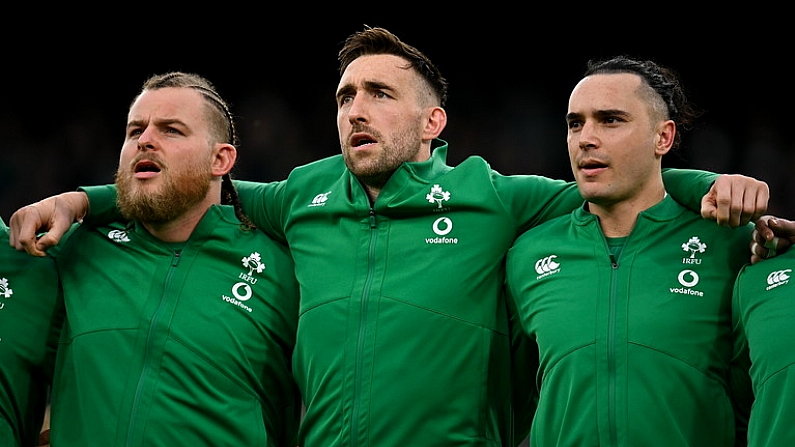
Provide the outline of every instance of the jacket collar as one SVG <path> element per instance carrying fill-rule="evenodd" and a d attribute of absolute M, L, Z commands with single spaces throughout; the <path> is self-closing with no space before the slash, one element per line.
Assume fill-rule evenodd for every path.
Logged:
<path fill-rule="evenodd" d="M 201 243 L 212 235 L 220 221 L 225 221 L 238 224 L 240 223 L 235 214 L 234 207 L 230 205 L 216 205 L 209 206 L 207 211 L 191 234 L 187 241 L 183 242 L 186 246 L 189 244 Z M 140 238 L 159 245 L 166 243 L 150 234 L 139 222 L 134 222 L 134 231 L 142 237 Z"/>
<path fill-rule="evenodd" d="M 674 200 L 667 192 L 665 198 L 653 206 L 639 213 L 638 219 L 644 218 L 652 221 L 663 222 L 670 221 L 676 218 L 686 211 L 684 207 Z M 583 205 L 574 211 L 572 215 L 572 220 L 575 224 L 584 225 L 596 220 L 596 216 L 588 211 L 584 202 Z"/>
<path fill-rule="evenodd" d="M 421 162 L 408 162 L 404 163 L 399 167 L 386 184 L 384 189 L 400 188 L 413 177 L 423 180 L 427 180 L 435 178 L 453 169 L 446 164 L 448 145 L 446 141 L 440 139 L 436 139 L 432 142 L 431 151 L 431 155 L 429 159 Z"/>

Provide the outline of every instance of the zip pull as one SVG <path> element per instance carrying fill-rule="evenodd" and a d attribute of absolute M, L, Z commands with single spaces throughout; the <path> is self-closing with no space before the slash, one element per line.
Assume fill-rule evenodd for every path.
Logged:
<path fill-rule="evenodd" d="M 174 251 L 174 255 L 172 258 L 172 264 L 171 262 L 172 267 L 176 267 L 179 264 L 181 253 L 180 251 L 176 251 L 175 253 Z"/>
<path fill-rule="evenodd" d="M 611 266 L 613 269 L 617 269 L 619 266 L 618 261 L 612 253 L 610 256 Z"/>
<path fill-rule="evenodd" d="M 371 208 L 370 207 L 369 214 L 369 220 L 370 228 L 372 229 L 376 228 L 376 216 L 374 210 Z"/>

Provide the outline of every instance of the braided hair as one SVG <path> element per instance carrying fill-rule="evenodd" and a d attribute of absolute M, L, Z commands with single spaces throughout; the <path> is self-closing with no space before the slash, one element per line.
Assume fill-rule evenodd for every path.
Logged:
<path fill-rule="evenodd" d="M 687 100 L 684 89 L 676 73 L 672 70 L 649 60 L 637 60 L 627 56 L 618 56 L 610 59 L 598 61 L 589 61 L 584 76 L 600 74 L 611 74 L 626 73 L 638 75 L 643 81 L 656 95 L 658 99 L 651 102 L 664 104 L 663 116 L 674 121 L 678 129 L 689 130 L 694 125 L 701 112 Z M 677 131 L 672 147 L 677 148 L 681 141 L 681 135 Z"/>
<path fill-rule="evenodd" d="M 237 135 L 233 116 L 228 105 L 216 90 L 212 83 L 205 78 L 197 74 L 180 72 L 170 72 L 165 74 L 151 76 L 143 85 L 142 91 L 173 87 L 178 88 L 191 88 L 200 92 L 207 102 L 211 111 L 209 115 L 211 125 L 216 134 L 220 136 L 220 140 L 237 147 L 239 142 Z M 238 218 L 245 227 L 252 229 L 257 228 L 244 212 L 230 174 L 226 173 L 222 178 L 221 204 L 232 205 Z"/>

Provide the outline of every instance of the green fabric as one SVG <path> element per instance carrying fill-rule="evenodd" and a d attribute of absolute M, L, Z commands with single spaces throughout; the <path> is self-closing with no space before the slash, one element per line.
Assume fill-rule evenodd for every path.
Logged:
<path fill-rule="evenodd" d="M 59 299 L 59 286 L 54 262 L 51 257 L 35 257 L 15 250 L 9 244 L 8 228 L 0 218 L 0 445 L 11 447 L 27 447 L 38 445 L 38 439 L 46 405 L 48 392 L 52 377 L 58 338 L 63 318 L 62 304 Z"/>
<path fill-rule="evenodd" d="M 741 365 L 750 366 L 750 377 L 755 399 L 748 426 L 749 446 L 784 446 L 795 445 L 795 432 L 792 428 L 792 423 L 795 418 L 795 305 L 795 283 L 792 278 L 795 267 L 795 250 L 791 249 L 786 253 L 753 265 L 746 266 L 737 279 L 734 291 L 736 361 Z M 742 385 L 744 377 L 740 375 L 734 379 Z"/>
<path fill-rule="evenodd" d="M 570 215 L 549 222 L 523 234 L 507 255 L 507 285 L 523 331 L 536 345 L 539 363 L 525 373 L 525 380 L 535 382 L 541 391 L 530 438 L 531 445 L 548 446 L 600 445 L 621 446 L 734 446 L 735 432 L 744 433 L 744 427 L 735 427 L 734 400 L 742 397 L 740 388 L 729 394 L 732 350 L 731 317 L 731 289 L 734 277 L 749 257 L 747 249 L 751 226 L 734 229 L 719 226 L 682 207 L 670 197 L 640 214 L 615 264 L 596 217 L 581 208 Z"/>
<path fill-rule="evenodd" d="M 297 325 L 298 285 L 294 278 L 293 263 L 286 248 L 260 233 L 242 227 L 231 206 L 211 206 L 179 253 L 135 224 L 116 224 L 77 228 L 60 247 L 56 260 L 63 285 L 68 317 L 57 362 L 52 407 L 52 444 L 63 447 L 122 446 L 295 446 L 301 404 L 289 370 Z"/>
<path fill-rule="evenodd" d="M 294 368 L 307 409 L 298 443 L 309 446 L 435 446 L 439 445 L 510 446 L 528 432 L 533 408 L 532 390 L 523 383 L 511 388 L 511 372 L 525 357 L 510 360 L 512 345 L 503 289 L 505 253 L 520 232 L 578 208 L 583 202 L 574 183 L 532 175 L 504 176 L 494 171 L 481 157 L 470 157 L 456 167 L 446 165 L 448 143 L 436 139 L 430 161 L 403 164 L 386 183 L 373 207 L 358 180 L 347 170 L 340 154 L 295 168 L 286 180 L 269 183 L 235 181 L 243 208 L 256 225 L 272 237 L 289 245 L 301 290 L 301 308 Z M 112 186 L 82 188 L 89 194 L 91 222 L 117 219 L 111 200 L 115 200 Z M 711 183 L 709 175 L 690 173 L 674 178 L 688 183 L 680 189 L 689 197 L 700 188 L 705 194 Z M 511 416 L 511 395 L 518 400 L 518 414 Z M 700 207 L 701 195 L 688 205 Z"/>

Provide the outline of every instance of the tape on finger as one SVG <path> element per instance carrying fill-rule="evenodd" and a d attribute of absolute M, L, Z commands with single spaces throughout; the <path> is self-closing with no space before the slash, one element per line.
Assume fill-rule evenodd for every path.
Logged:
<path fill-rule="evenodd" d="M 777 254 L 777 247 L 779 239 L 778 237 L 774 237 L 772 240 L 768 241 L 765 242 L 764 246 L 768 251 L 765 259 L 769 259 L 776 256 Z"/>

